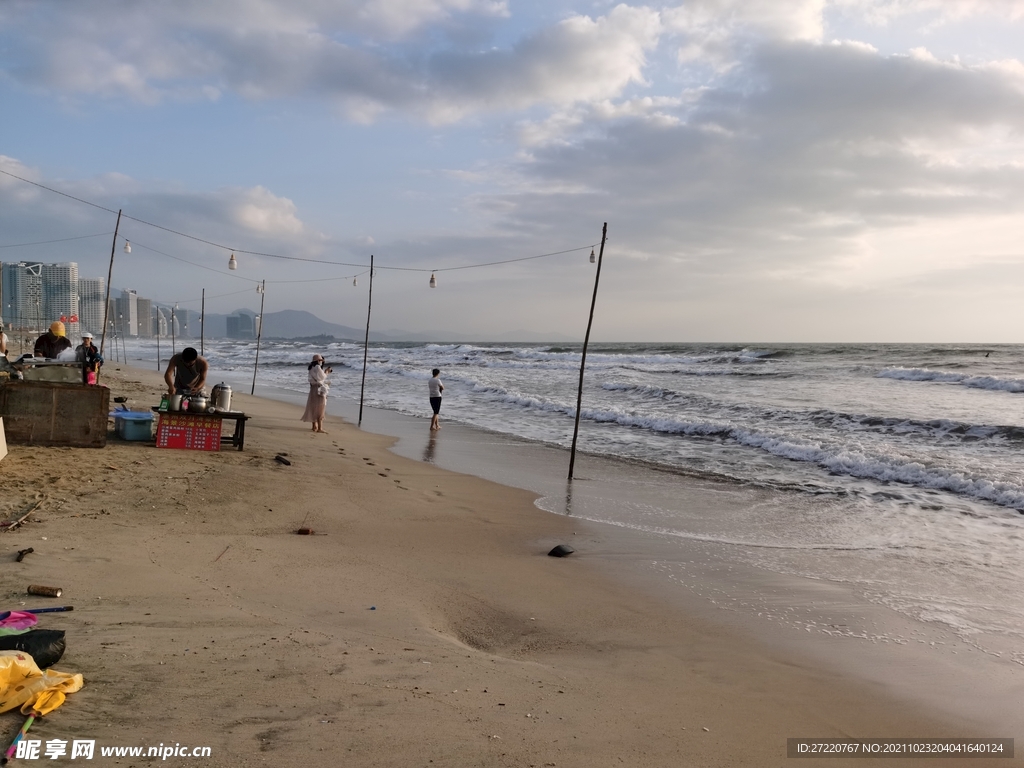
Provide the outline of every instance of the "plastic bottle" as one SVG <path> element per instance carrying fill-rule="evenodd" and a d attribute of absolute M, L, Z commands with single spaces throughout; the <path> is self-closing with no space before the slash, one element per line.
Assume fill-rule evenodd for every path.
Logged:
<path fill-rule="evenodd" d="M 161 412 L 167 412 L 169 407 L 169 397 L 165 392 L 162 396 L 158 409 Z"/>

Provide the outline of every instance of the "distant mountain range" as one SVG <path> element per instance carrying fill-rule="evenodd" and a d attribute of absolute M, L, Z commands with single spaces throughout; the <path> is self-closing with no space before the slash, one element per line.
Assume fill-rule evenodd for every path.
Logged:
<path fill-rule="evenodd" d="M 300 310 L 284 310 L 264 315 L 262 332 L 264 337 L 285 339 L 329 336 L 339 340 L 363 341 L 366 328 L 356 328 L 329 322 L 321 319 L 309 312 Z M 397 329 L 389 329 L 383 332 L 371 330 L 369 336 L 370 341 L 396 342 L 400 341 L 435 342 L 453 341 L 458 342 L 484 341 L 511 342 L 570 342 L 579 341 L 563 334 L 540 334 L 523 330 L 481 336 L 442 330 L 420 331 L 414 332 Z M 227 338 L 227 319 L 229 315 L 210 313 L 205 318 L 206 335 L 211 338 Z M 240 309 L 230 315 L 248 315 L 251 319 L 256 314 L 249 309 Z"/>

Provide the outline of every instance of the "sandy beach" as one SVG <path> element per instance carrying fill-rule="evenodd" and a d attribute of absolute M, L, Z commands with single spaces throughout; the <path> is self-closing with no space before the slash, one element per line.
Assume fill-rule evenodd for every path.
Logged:
<path fill-rule="evenodd" d="M 788 737 L 919 737 L 990 736 L 979 723 L 957 723 L 895 697 L 874 683 L 846 677 L 702 616 L 690 616 L 623 582 L 588 559 L 585 546 L 568 559 L 546 557 L 552 546 L 598 535 L 574 520 L 538 510 L 531 494 L 390 453 L 391 441 L 328 416 L 325 435 L 314 435 L 299 419 L 301 407 L 235 393 L 234 407 L 251 415 L 244 452 L 173 451 L 111 439 L 104 450 L 12 446 L 0 465 L 5 480 L 4 515 L 40 500 L 38 511 L 18 530 L 3 534 L 4 588 L 9 608 L 46 606 L 54 601 L 24 595 L 27 584 L 60 585 L 74 613 L 48 615 L 39 626 L 68 629 L 68 651 L 56 669 L 83 673 L 86 686 L 32 730 L 34 738 L 93 739 L 101 746 L 209 745 L 210 758 L 168 757 L 177 765 L 528 766 L 783 766 Z M 107 366 L 105 382 L 139 411 L 157 402 L 162 385 L 158 373 Z M 97 761 L 141 766 L 147 759 L 96 757 Z M 13 737 L 21 718 L 8 713 L 4 732 Z M 955 765 L 958 761 L 917 759 L 913 765 Z M 14 553 L 30 545 L 36 551 L 17 564 Z M 834 760 L 806 759 L 796 765 L 835 764 Z M 871 764 L 906 764 L 904 760 L 874 760 Z M 315 535 L 295 535 L 301 525 Z"/>

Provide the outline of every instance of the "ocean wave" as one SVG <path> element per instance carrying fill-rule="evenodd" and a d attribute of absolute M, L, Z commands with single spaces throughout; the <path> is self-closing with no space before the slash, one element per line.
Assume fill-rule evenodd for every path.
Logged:
<path fill-rule="evenodd" d="M 842 430 L 861 430 L 899 435 L 918 435 L 931 440 L 944 438 L 968 441 L 976 441 L 990 439 L 1001 439 L 1018 442 L 1024 441 L 1024 427 L 1013 425 L 993 425 L 968 423 L 950 419 L 940 419 L 920 420 L 907 418 L 852 414 L 827 410 L 815 410 L 808 414 L 811 421 L 820 426 L 828 426 Z"/>
<path fill-rule="evenodd" d="M 617 424 L 669 434 L 726 439 L 782 458 L 815 464 L 836 474 L 885 482 L 896 482 L 919 488 L 945 491 L 1010 508 L 1024 511 L 1024 486 L 1003 481 L 996 481 L 941 467 L 931 466 L 903 457 L 881 457 L 842 447 L 828 447 L 772 435 L 719 422 L 697 422 L 642 416 L 615 410 L 584 410 L 580 415 L 592 422 Z"/>
<path fill-rule="evenodd" d="M 1016 379 L 1004 379 L 993 376 L 973 376 L 966 374 L 938 371 L 922 368 L 910 368 L 896 367 L 886 369 L 876 374 L 876 378 L 887 378 L 895 380 L 952 383 L 973 388 L 1014 393 L 1024 393 L 1024 380 Z"/>

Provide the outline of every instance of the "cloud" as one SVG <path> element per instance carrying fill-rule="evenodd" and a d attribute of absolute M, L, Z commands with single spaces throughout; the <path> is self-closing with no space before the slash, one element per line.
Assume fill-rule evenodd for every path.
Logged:
<path fill-rule="evenodd" d="M 978 250 L 961 249 L 971 237 L 945 238 L 950 248 L 943 261 L 987 258 L 988 250 L 1006 259 L 1006 244 L 1024 204 L 1024 90 L 1014 67 L 968 66 L 921 56 L 884 56 L 864 45 L 791 42 L 760 45 L 731 78 L 667 109 L 677 121 L 656 120 L 645 114 L 614 115 L 599 134 L 536 146 L 517 167 L 518 179 L 500 198 L 516 227 L 542 233 L 585 215 L 610 219 L 619 253 L 686 265 L 687 280 L 748 279 L 815 281 L 853 276 L 866 281 L 885 279 L 886 264 L 870 255 L 880 249 L 894 265 L 907 257 L 895 244 L 912 240 L 939 245 L 940 241 L 917 236 L 933 223 L 983 231 L 989 221 L 1002 233 L 978 238 Z M 927 260 L 910 259 L 895 271 L 919 274 L 929 268 Z M 986 153 L 979 137 L 998 149 Z"/>
<path fill-rule="evenodd" d="M 95 5 L 13 3 L 4 15 L 12 64 L 2 70 L 5 78 L 72 97 L 94 95 L 151 103 L 170 98 L 211 99 L 233 90 L 248 99 L 320 98 L 335 102 L 353 119 L 368 121 L 389 110 L 410 112 L 436 122 L 452 121 L 473 113 L 523 109 L 539 104 L 561 105 L 611 98 L 633 83 L 642 83 L 646 52 L 657 45 L 661 18 L 652 10 L 619 5 L 599 19 L 576 15 L 526 34 L 509 47 L 471 49 L 439 44 L 433 36 L 416 37 L 423 28 L 457 16 L 498 17 L 508 13 L 505 3 L 488 0 L 386 0 L 382 2 L 277 2 L 270 0 L 232 0 L 222 3 L 180 3 L 155 6 L 113 5 L 100 15 Z"/>
<path fill-rule="evenodd" d="M 909 16 L 929 17 L 931 26 L 943 25 L 971 17 L 987 15 L 1013 20 L 1024 18 L 1024 2 L 1020 0 L 831 0 L 834 6 L 845 13 L 858 16 L 869 23 L 884 26 L 898 19 Z"/>
<path fill-rule="evenodd" d="M 50 179 L 13 158 L 0 156 L 0 199 L 0 246 L 75 238 L 94 234 L 98 237 L 0 250 L 5 260 L 37 258 L 46 261 L 79 261 L 83 276 L 104 274 L 118 209 L 123 207 L 125 215 L 120 219 L 119 236 L 133 242 L 133 257 L 118 259 L 119 285 L 134 283 L 153 284 L 152 274 L 162 274 L 159 283 L 188 282 L 187 275 L 209 278 L 190 266 L 183 266 L 173 258 L 226 273 L 227 251 L 213 245 L 309 258 L 322 258 L 332 239 L 304 225 L 293 202 L 262 187 L 228 187 L 205 192 L 194 192 L 137 180 L 117 173 L 82 180 Z M 246 255 L 249 276 L 254 269 L 282 268 L 287 262 Z M 57 194 L 6 174 L 11 174 L 65 193 Z M 335 251 L 345 253 L 344 244 L 332 243 Z"/>
<path fill-rule="evenodd" d="M 685 65 L 708 66 L 721 73 L 739 64 L 754 46 L 766 42 L 824 42 L 827 38 L 831 21 L 854 20 L 881 27 L 912 19 L 928 30 L 966 19 L 986 16 L 1013 21 L 1024 18 L 1024 0 L 692 0 L 663 10 L 664 28 L 678 39 L 678 60 Z"/>
<path fill-rule="evenodd" d="M 296 205 L 290 200 L 276 196 L 264 188 L 260 186 L 251 189 L 233 190 L 227 195 L 232 198 L 235 211 L 234 220 L 245 230 L 265 235 L 284 236 L 302 234 L 304 228 L 296 213 Z"/>

